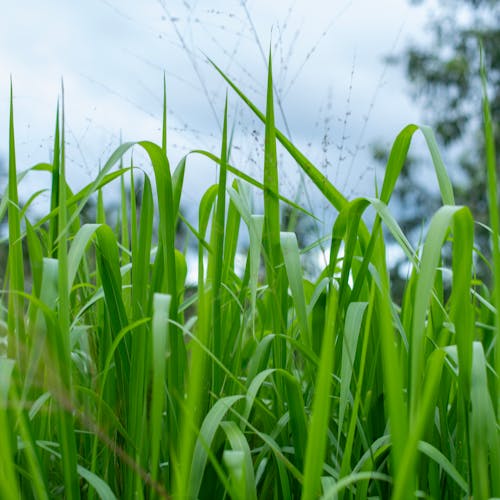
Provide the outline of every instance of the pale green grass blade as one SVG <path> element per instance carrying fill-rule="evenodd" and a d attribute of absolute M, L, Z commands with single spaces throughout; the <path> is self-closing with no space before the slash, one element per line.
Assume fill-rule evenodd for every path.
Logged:
<path fill-rule="evenodd" d="M 430 127 L 421 125 L 419 128 L 425 138 L 433 163 L 435 170 L 442 199 L 443 205 L 454 205 L 455 203 L 452 184 L 441 157 L 435 136 L 433 131 Z"/>
<path fill-rule="evenodd" d="M 180 204 L 185 175 L 186 161 L 187 157 L 183 157 L 177 166 L 172 175 L 173 197 L 173 206 L 176 214 L 178 214 L 180 208 Z"/>
<path fill-rule="evenodd" d="M 30 333 L 32 337 L 30 355 L 25 373 L 22 395 L 22 401 L 24 405 L 31 387 L 36 377 L 38 369 L 40 370 L 39 364 L 42 357 L 46 352 L 47 334 L 47 326 L 42 313 L 39 309 L 34 307 L 33 310 L 33 327 Z M 55 311 L 58 298 L 58 289 L 57 285 L 58 279 L 58 261 L 55 259 L 44 258 L 42 262 L 42 274 L 40 300 L 50 310 Z"/>
<path fill-rule="evenodd" d="M 384 481 L 389 483 L 393 482 L 390 476 L 377 472 L 360 472 L 358 473 L 354 473 L 346 477 L 341 479 L 337 482 L 331 487 L 327 489 L 321 497 L 321 500 L 336 500 L 340 492 L 349 486 L 356 483 L 364 481 L 370 481 L 375 480 Z"/>
<path fill-rule="evenodd" d="M 156 482 L 158 476 L 160 449 L 160 445 L 162 434 L 162 417 L 164 409 L 164 398 L 166 367 L 166 361 L 168 354 L 168 344 L 169 312 L 171 300 L 170 295 L 159 294 L 155 294 L 153 300 L 152 339 L 152 384 L 150 417 L 149 434 L 151 441 L 150 464 L 151 478 Z"/>
<path fill-rule="evenodd" d="M 248 252 L 248 256 L 250 268 L 249 284 L 250 294 L 250 312 L 252 320 L 252 334 L 255 340 L 257 337 L 255 328 L 257 297 L 257 290 L 259 277 L 262 237 L 264 226 L 264 216 L 260 215 L 252 215 L 247 196 L 245 194 L 246 189 L 244 185 L 235 180 L 235 187 L 228 188 L 228 192 L 232 203 L 247 226 L 250 240 L 250 247 Z"/>
<path fill-rule="evenodd" d="M 256 340 L 255 324 L 256 314 L 256 302 L 260 264 L 261 248 L 264 223 L 264 216 L 256 215 L 251 214 L 251 210 L 245 193 L 245 188 L 243 184 L 237 183 L 238 189 L 231 187 L 227 188 L 232 203 L 248 227 L 250 243 L 248 256 L 250 269 L 249 284 L 253 336 Z"/>
<path fill-rule="evenodd" d="M 373 207 L 377 212 L 378 215 L 384 223 L 387 228 L 405 254 L 408 259 L 415 267 L 418 263 L 415 250 L 403 232 L 396 219 L 391 213 L 387 205 L 377 198 L 365 198 Z"/>
<path fill-rule="evenodd" d="M 500 442 L 498 428 L 495 422 L 493 403 L 488 392 L 488 385 L 486 369 L 486 360 L 482 344 L 478 342 L 474 342 L 473 346 L 470 401 L 471 405 L 469 429 L 470 449 L 470 461 L 472 472 L 472 491 L 474 498 L 487 499 L 492 495 L 496 498 L 499 494 L 498 487 L 498 476 Z"/>
<path fill-rule="evenodd" d="M 72 288 L 80 265 L 88 245 L 99 227 L 99 224 L 84 224 L 73 238 L 68 254 L 68 287 L 70 291 Z"/>
<path fill-rule="evenodd" d="M 26 217 L 25 219 L 27 248 L 30 265 L 30 269 L 32 276 L 32 293 L 36 296 L 40 295 L 42 277 L 43 257 L 43 249 L 38 235 L 29 221 Z"/>
<path fill-rule="evenodd" d="M 77 474 L 89 483 L 96 491 L 100 499 L 105 500 L 116 500 L 116 497 L 107 483 L 101 478 L 87 469 L 77 464 Z M 55 444 L 57 443 L 50 443 L 41 441 L 37 443 L 39 447 L 51 454 L 54 458 L 62 459 L 61 454 L 54 450 Z"/>
<path fill-rule="evenodd" d="M 208 450 L 212 445 L 215 435 L 228 411 L 233 406 L 245 396 L 236 395 L 223 398 L 217 401 L 210 410 L 203 421 L 195 447 L 192 461 L 190 471 L 188 498 L 198 498 L 202 483 L 204 471 L 208 460 Z"/>
<path fill-rule="evenodd" d="M 337 283 L 332 280 L 328 294 L 325 327 L 321 349 L 321 355 L 315 385 L 315 390 L 310 420 L 304 468 L 304 480 L 301 498 L 305 500 L 311 500 L 317 498 L 320 494 L 323 463 L 325 458 L 328 423 L 330 418 L 331 395 L 331 374 L 334 368 L 334 346 L 337 320 L 338 294 Z"/>
<path fill-rule="evenodd" d="M 441 252 L 444 241 L 449 231 L 455 216 L 462 208 L 448 205 L 440 208 L 432 218 L 424 245 L 421 262 L 421 267 L 416 286 L 411 339 L 411 367 L 410 390 L 410 407 L 411 415 L 415 416 L 418 412 L 419 395 L 424 363 L 425 333 L 425 322 L 434 284 L 436 272 L 441 258 Z M 465 270 L 466 275 L 470 275 L 470 268 Z M 466 242 L 471 240 L 468 236 Z M 471 252 L 471 248 L 465 251 Z"/>
<path fill-rule="evenodd" d="M 340 442 L 340 434 L 343 427 L 345 413 L 347 408 L 349 391 L 354 369 L 354 362 L 356 357 L 358 341 L 365 312 L 368 306 L 367 302 L 351 302 L 348 307 L 345 320 L 341 362 L 340 381 L 340 398 L 338 424 L 338 442 Z"/>
<path fill-rule="evenodd" d="M 306 301 L 304 291 L 302 272 L 302 267 L 300 261 L 300 255 L 297 240 L 295 233 L 285 232 L 280 232 L 280 238 L 282 251 L 290 288 L 295 307 L 296 312 L 301 331 L 300 333 L 302 341 L 309 347 L 312 347 L 311 336 L 311 332 L 310 319 L 307 313 Z"/>
<path fill-rule="evenodd" d="M 101 478 L 87 469 L 77 464 L 77 470 L 78 474 L 92 486 L 101 500 L 116 500 L 116 497 L 111 489 L 107 483 Z"/>
<path fill-rule="evenodd" d="M 235 422 L 229 421 L 221 422 L 221 427 L 224 431 L 231 445 L 232 450 L 240 454 L 232 461 L 237 463 L 233 467 L 234 472 L 232 477 L 238 482 L 234 486 L 234 490 L 239 493 L 242 500 L 257 500 L 257 495 L 255 477 L 251 452 L 247 439 Z"/>
<path fill-rule="evenodd" d="M 237 500 L 244 500 L 246 494 L 244 458 L 245 458 L 244 452 L 240 450 L 228 449 L 224 449 L 222 457 L 222 462 L 229 471 L 230 483 L 233 489 L 233 490 L 230 494 L 232 499 Z M 223 422 L 221 426 L 222 427 L 229 422 Z"/>

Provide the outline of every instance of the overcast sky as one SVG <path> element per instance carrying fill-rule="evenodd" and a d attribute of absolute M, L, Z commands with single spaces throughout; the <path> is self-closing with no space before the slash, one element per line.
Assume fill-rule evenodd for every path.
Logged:
<path fill-rule="evenodd" d="M 0 158 L 4 163 L 7 154 L 9 75 L 13 78 L 18 167 L 21 171 L 38 162 L 50 160 L 56 104 L 64 79 L 69 181 L 76 188 L 93 177 L 120 140 L 160 140 L 163 71 L 167 81 L 169 130 L 168 145 L 171 164 L 192 148 L 204 148 L 217 153 L 220 140 L 220 125 L 227 86 L 207 62 L 206 55 L 215 61 L 264 109 L 267 52 L 271 46 L 273 54 L 277 123 L 347 195 L 370 194 L 375 183 L 369 145 L 377 140 L 389 144 L 404 125 L 419 121 L 419 112 L 408 97 L 408 87 L 401 68 L 385 66 L 384 56 L 399 53 L 411 39 L 422 39 L 427 14 L 424 7 L 413 7 L 405 0 L 297 0 L 293 2 L 282 0 L 198 0 L 27 0 L 3 3 L 0 24 Z M 259 177 L 263 129 L 231 91 L 229 97 L 231 122 L 235 124 L 235 147 L 232 160 L 241 169 Z M 216 179 L 214 166 L 195 160 L 188 164 L 186 205 L 195 204 L 200 194 Z M 283 189 L 292 197 L 298 184 L 294 166 L 284 154 L 281 160 Z M 32 183 L 39 183 L 41 178 L 32 178 Z M 314 189 L 308 196 L 315 199 Z"/>

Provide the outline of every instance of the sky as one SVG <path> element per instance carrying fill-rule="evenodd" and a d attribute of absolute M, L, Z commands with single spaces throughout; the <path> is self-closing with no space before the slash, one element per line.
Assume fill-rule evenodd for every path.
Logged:
<path fill-rule="evenodd" d="M 162 111 L 163 74 L 166 80 L 168 115 L 168 155 L 173 166 L 192 148 L 220 152 L 220 133 L 226 92 L 228 96 L 230 127 L 235 127 L 231 163 L 258 178 L 262 175 L 263 128 L 207 61 L 209 57 L 231 77 L 261 109 L 265 108 L 267 54 L 272 51 L 277 124 L 347 196 L 374 194 L 375 166 L 370 154 L 370 145 L 376 142 L 389 146 L 404 125 L 420 121 L 419 108 L 412 102 L 402 69 L 385 64 L 385 56 L 399 54 L 410 41 L 425 38 L 426 6 L 411 6 L 407 0 L 300 0 L 292 1 L 240 0 L 52 0 L 3 1 L 0 34 L 0 161 L 5 165 L 8 143 L 9 75 L 13 83 L 17 158 L 19 171 L 50 159 L 57 102 L 63 81 L 69 183 L 75 190 L 91 180 L 121 141 L 149 139 L 159 143 Z M 327 220 L 331 215 L 313 187 L 302 188 L 296 165 L 280 150 L 280 180 L 284 194 L 294 198 L 300 190 L 301 202 Z M 193 214 L 201 195 L 216 179 L 216 171 L 212 163 L 191 156 L 188 162 L 183 209 Z M 22 193 L 32 193 L 34 185 L 44 187 L 47 180 L 44 174 L 30 174 L 20 187 Z M 139 151 L 134 151 L 134 160 L 148 168 Z M 48 201 L 45 194 L 37 202 L 40 207 Z"/>

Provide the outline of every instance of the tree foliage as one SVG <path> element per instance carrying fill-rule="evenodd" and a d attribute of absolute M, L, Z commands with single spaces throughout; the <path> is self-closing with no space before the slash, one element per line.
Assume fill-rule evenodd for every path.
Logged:
<path fill-rule="evenodd" d="M 442 145 L 448 149 L 448 166 L 452 169 L 457 203 L 469 205 L 477 221 L 487 222 L 486 177 L 481 107 L 480 55 L 479 42 L 483 45 L 485 66 L 487 70 L 489 97 L 493 122 L 496 126 L 495 137 L 498 165 L 498 153 L 500 149 L 500 40 L 500 0 L 439 0 L 431 13 L 427 28 L 427 36 L 424 41 L 412 42 L 391 62 L 399 64 L 404 68 L 412 96 L 421 105 L 424 120 L 432 125 Z M 419 228 L 423 217 L 428 216 L 435 208 L 438 202 L 428 191 L 423 183 L 421 169 L 418 165 L 411 165 L 400 183 L 398 193 L 399 203 L 402 208 L 402 225 L 408 232 Z M 487 251 L 487 234 L 479 228 L 477 236 L 483 251 Z M 430 4 L 429 0 L 409 1 L 414 4 Z M 374 155 L 382 160 L 383 152 L 378 148 Z"/>

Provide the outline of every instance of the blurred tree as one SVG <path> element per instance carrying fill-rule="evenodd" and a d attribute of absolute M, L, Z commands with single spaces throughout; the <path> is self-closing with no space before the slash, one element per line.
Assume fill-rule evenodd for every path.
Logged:
<path fill-rule="evenodd" d="M 482 122 L 478 39 L 482 42 L 484 49 L 484 60 L 487 71 L 489 96 L 493 123 L 496 124 L 495 137 L 498 164 L 500 148 L 500 39 L 500 0 L 438 0 L 432 11 L 428 26 L 428 39 L 422 43 L 412 42 L 401 54 L 389 61 L 403 66 L 414 98 L 423 105 L 425 121 L 432 125 L 443 148 L 447 151 L 457 203 L 469 206 L 473 212 L 476 220 L 487 223 L 486 172 L 484 161 L 484 140 Z M 414 210 L 403 210 L 402 222 L 405 229 L 411 231 L 421 227 L 423 216 L 429 216 L 439 203 L 436 194 L 428 193 L 421 181 L 422 175 L 420 168 L 407 168 L 398 186 L 396 201 L 401 207 L 414 207 Z M 484 252 L 488 249 L 486 231 L 478 229 L 478 241 Z M 384 152 L 378 145 L 374 150 L 374 156 L 382 161 L 385 157 Z M 431 3 L 427 0 L 409 0 L 414 4 Z"/>

